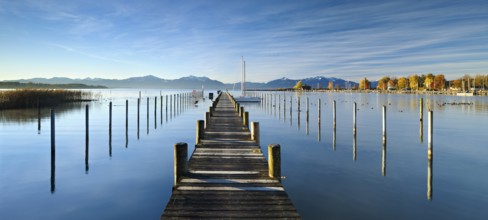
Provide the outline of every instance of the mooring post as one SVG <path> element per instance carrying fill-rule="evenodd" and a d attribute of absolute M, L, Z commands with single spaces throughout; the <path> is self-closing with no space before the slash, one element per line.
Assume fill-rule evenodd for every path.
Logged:
<path fill-rule="evenodd" d="M 384 104 L 382 107 L 382 133 L 383 141 L 387 140 L 386 139 L 386 107 Z"/>
<path fill-rule="evenodd" d="M 202 137 L 203 139 L 204 129 L 205 124 L 204 120 L 197 120 L 196 133 L 196 144 L 200 144 L 201 142 Z"/>
<path fill-rule="evenodd" d="M 51 109 L 51 156 L 54 156 L 55 154 L 55 113 L 54 109 Z"/>
<path fill-rule="evenodd" d="M 431 110 L 429 110 L 428 115 L 428 158 L 431 159 L 433 154 L 433 111 Z"/>
<path fill-rule="evenodd" d="M 110 102 L 109 105 L 109 137 L 111 140 L 112 128 L 112 102 Z"/>
<path fill-rule="evenodd" d="M 420 121 L 423 121 L 423 98 L 420 98 L 419 103 L 420 117 Z"/>
<path fill-rule="evenodd" d="M 87 104 L 85 107 L 85 137 L 86 147 L 86 151 L 88 151 L 89 141 L 89 107 Z"/>
<path fill-rule="evenodd" d="M 140 121 L 140 103 L 141 99 L 139 98 L 138 97 L 137 108 L 137 136 L 139 140 Z"/>
<path fill-rule="evenodd" d="M 187 143 L 179 142 L 174 145 L 174 186 L 177 186 L 181 178 L 182 177 L 186 174 L 187 170 L 188 151 L 188 147 Z"/>
<path fill-rule="evenodd" d="M 298 114 L 300 114 L 300 107 L 301 103 L 299 95 L 297 98 L 298 100 Z"/>
<path fill-rule="evenodd" d="M 163 97 L 161 94 L 160 99 L 160 124 L 164 123 L 163 122 Z"/>
<path fill-rule="evenodd" d="M 243 117 L 243 125 L 248 128 L 249 128 L 249 112 L 245 111 L 247 112 L 244 112 Z"/>
<path fill-rule="evenodd" d="M 210 123 L 210 112 L 205 112 L 205 123 L 204 127 L 207 128 Z"/>
<path fill-rule="evenodd" d="M 126 100 L 126 116 L 125 114 L 126 118 L 126 124 L 125 122 L 126 132 L 128 129 L 128 100 Z"/>
<path fill-rule="evenodd" d="M 318 102 L 318 122 L 320 126 L 321 120 L 321 100 L 319 97 Z"/>
<path fill-rule="evenodd" d="M 357 109 L 357 105 L 355 101 L 353 104 L 353 132 L 355 136 L 356 133 L 356 119 Z"/>
<path fill-rule="evenodd" d="M 335 131 L 336 128 L 336 102 L 334 99 L 333 104 L 333 127 Z"/>
<path fill-rule="evenodd" d="M 281 166 L 280 145 L 278 144 L 271 144 L 269 145 L 268 146 L 268 161 L 269 177 L 274 178 L 281 182 Z"/>
<path fill-rule="evenodd" d="M 173 95 L 170 95 L 170 116 L 172 116 L 173 112 Z"/>
<path fill-rule="evenodd" d="M 308 123 L 309 119 L 309 98 L 307 95 L 306 102 L 306 120 Z"/>
<path fill-rule="evenodd" d="M 154 115 L 155 121 L 156 123 L 157 109 L 157 96 L 155 96 L 154 103 Z"/>
<path fill-rule="evenodd" d="M 37 103 L 38 115 L 38 132 L 40 132 L 41 128 L 41 114 L 40 99 L 38 95 L 37 99 Z"/>
<path fill-rule="evenodd" d="M 258 146 L 260 145 L 260 137 L 259 122 L 251 122 L 251 140 L 255 141 Z"/>

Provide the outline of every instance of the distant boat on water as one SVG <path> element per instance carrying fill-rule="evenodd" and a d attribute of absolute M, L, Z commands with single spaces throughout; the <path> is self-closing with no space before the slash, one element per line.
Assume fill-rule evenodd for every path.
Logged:
<path fill-rule="evenodd" d="M 238 102 L 261 102 L 261 99 L 258 97 L 246 96 L 245 81 L 245 62 L 242 56 L 241 58 L 241 96 L 237 97 L 234 97 L 235 101 Z"/>

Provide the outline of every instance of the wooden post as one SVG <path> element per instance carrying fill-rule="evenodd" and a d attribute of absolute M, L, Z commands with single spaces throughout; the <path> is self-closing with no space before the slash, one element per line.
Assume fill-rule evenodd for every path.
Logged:
<path fill-rule="evenodd" d="M 181 178 L 186 174 L 187 170 L 188 151 L 188 147 L 187 143 L 185 143 L 179 142 L 181 143 L 176 143 L 174 146 L 174 186 L 177 186 Z"/>
<path fill-rule="evenodd" d="M 429 110 L 428 115 L 428 158 L 431 159 L 433 154 L 433 111 L 431 110 Z"/>
<path fill-rule="evenodd" d="M 138 97 L 137 108 L 137 136 L 139 140 L 140 123 L 140 103 L 141 99 L 139 98 Z"/>
<path fill-rule="evenodd" d="M 420 121 L 423 121 L 423 98 L 420 98 L 419 102 L 420 116 Z"/>
<path fill-rule="evenodd" d="M 244 106 L 240 106 L 239 117 L 243 118 L 244 116 Z"/>
<path fill-rule="evenodd" d="M 318 102 L 318 122 L 320 126 L 321 120 L 321 100 L 319 97 Z"/>
<path fill-rule="evenodd" d="M 53 157 L 55 154 L 55 113 L 54 109 L 51 109 L 51 156 Z"/>
<path fill-rule="evenodd" d="M 382 107 L 382 131 L 383 141 L 387 140 L 386 139 L 386 107 L 384 104 Z"/>
<path fill-rule="evenodd" d="M 300 114 L 300 107 L 301 103 L 299 95 L 297 98 L 298 98 L 298 114 Z"/>
<path fill-rule="evenodd" d="M 210 112 L 205 112 L 205 128 L 207 128 L 210 123 Z"/>
<path fill-rule="evenodd" d="M 112 127 L 112 102 L 110 102 L 109 105 L 109 135 L 111 139 Z"/>
<path fill-rule="evenodd" d="M 154 123 L 156 129 L 157 114 L 157 96 L 155 96 L 154 105 Z"/>
<path fill-rule="evenodd" d="M 306 120 L 308 123 L 309 119 L 309 98 L 307 95 L 306 102 Z"/>
<path fill-rule="evenodd" d="M 213 107 L 211 106 L 209 106 L 209 111 L 208 111 L 211 117 L 212 115 L 213 117 Z"/>
<path fill-rule="evenodd" d="M 244 112 L 243 117 L 243 125 L 248 128 L 249 128 L 249 112 L 245 111 L 247 112 Z"/>
<path fill-rule="evenodd" d="M 203 138 L 204 132 L 204 124 L 205 124 L 204 120 L 199 120 L 197 121 L 196 132 L 196 143 L 197 145 L 201 143 L 201 139 Z"/>
<path fill-rule="evenodd" d="M 126 100 L 126 121 L 125 125 L 126 129 L 126 133 L 127 133 L 128 127 L 128 100 Z"/>
<path fill-rule="evenodd" d="M 163 97 L 161 94 L 160 99 L 160 124 L 164 123 L 163 122 Z"/>
<path fill-rule="evenodd" d="M 172 116 L 173 112 L 173 95 L 170 95 L 170 116 Z"/>
<path fill-rule="evenodd" d="M 271 144 L 269 145 L 268 146 L 268 161 L 269 177 L 274 178 L 281 182 L 281 160 L 280 145 L 278 144 Z"/>
<path fill-rule="evenodd" d="M 89 169 L 88 163 L 89 159 L 89 107 L 90 106 L 86 105 L 85 110 L 85 147 L 85 172 L 87 173 Z"/>
<path fill-rule="evenodd" d="M 336 102 L 334 99 L 333 104 L 333 127 L 335 131 L 336 128 Z"/>
<path fill-rule="evenodd" d="M 54 109 L 51 109 L 51 174 L 50 178 L 51 188 L 50 187 L 51 193 L 53 193 L 55 192 L 55 114 Z"/>
<path fill-rule="evenodd" d="M 38 132 L 40 132 L 41 128 L 41 114 L 40 99 L 38 95 L 37 100 L 38 116 Z"/>
<path fill-rule="evenodd" d="M 251 122 L 251 140 L 255 141 L 258 146 L 260 145 L 260 137 L 259 122 Z"/>
<path fill-rule="evenodd" d="M 353 104 L 353 133 L 356 134 L 356 119 L 357 109 L 357 105 L 355 101 Z"/>

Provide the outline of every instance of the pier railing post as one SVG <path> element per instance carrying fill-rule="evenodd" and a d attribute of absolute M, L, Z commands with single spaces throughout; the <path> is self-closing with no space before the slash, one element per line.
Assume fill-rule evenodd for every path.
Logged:
<path fill-rule="evenodd" d="M 269 145 L 268 146 L 268 162 L 269 176 L 278 180 L 281 182 L 281 160 L 280 145 L 278 144 L 271 144 Z"/>
<path fill-rule="evenodd" d="M 204 128 L 207 128 L 210 123 L 210 112 L 206 112 L 205 115 L 205 121 Z"/>
<path fill-rule="evenodd" d="M 197 145 L 200 144 L 201 139 L 203 138 L 204 128 L 204 124 L 205 124 L 204 120 L 199 120 L 197 121 L 196 132 L 196 143 Z"/>
<path fill-rule="evenodd" d="M 249 128 L 249 112 L 244 112 L 243 117 L 243 125 L 248 128 Z"/>
<path fill-rule="evenodd" d="M 177 186 L 179 181 L 180 181 L 181 177 L 185 175 L 187 171 L 187 163 L 188 153 L 187 151 L 188 147 L 187 143 L 185 143 L 179 142 L 181 143 L 176 143 L 174 146 L 174 186 Z"/>
<path fill-rule="evenodd" d="M 240 106 L 239 111 L 239 117 L 244 117 L 244 106 Z"/>
<path fill-rule="evenodd" d="M 213 116 L 213 107 L 211 106 L 209 106 L 209 110 L 210 116 Z"/>
<path fill-rule="evenodd" d="M 258 146 L 260 145 L 260 137 L 259 122 L 251 122 L 251 140 L 255 141 Z"/>

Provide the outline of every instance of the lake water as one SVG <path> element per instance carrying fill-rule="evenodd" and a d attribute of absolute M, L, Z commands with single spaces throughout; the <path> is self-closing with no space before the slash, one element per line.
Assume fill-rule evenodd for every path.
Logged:
<path fill-rule="evenodd" d="M 267 102 L 243 105 L 250 114 L 250 121 L 260 121 L 262 152 L 267 155 L 267 144 L 278 143 L 282 145 L 282 181 L 292 201 L 304 219 L 485 219 L 488 215 L 488 142 L 488 97 L 469 97 L 332 93 L 313 93 L 270 92 L 255 94 L 267 96 Z M 202 120 L 211 100 L 199 100 L 198 105 L 188 104 L 178 114 L 169 110 L 166 118 L 166 101 L 161 112 L 159 96 L 190 91 L 143 90 L 140 111 L 139 133 L 137 127 L 137 100 L 140 90 L 93 90 L 102 97 L 98 101 L 56 108 L 56 149 L 54 165 L 51 160 L 50 124 L 49 109 L 42 109 L 41 131 L 38 131 L 37 110 L 0 111 L 0 219 L 158 219 L 170 197 L 173 180 L 173 145 L 178 142 L 188 142 L 191 153 L 195 140 L 195 120 Z M 429 162 L 427 155 L 427 109 L 434 110 L 433 157 Z M 89 153 L 87 159 L 85 152 L 85 107 L 88 103 L 90 112 L 89 127 Z M 387 140 L 385 147 L 382 142 L 382 115 L 381 108 L 384 104 L 387 108 Z M 337 126 L 334 133 L 332 123 L 332 103 L 335 99 L 337 107 Z M 422 96 L 425 102 L 423 127 L 419 121 L 419 101 Z M 357 103 L 357 135 L 353 136 L 353 102 Z M 112 138 L 109 137 L 109 101 L 113 102 Z M 125 117 L 125 99 L 129 100 L 129 121 L 126 136 Z M 306 118 L 306 97 L 309 97 L 310 107 L 308 124 Z M 321 98 L 321 119 L 319 127 L 317 101 Z M 297 109 L 297 96 L 301 101 L 301 113 Z M 154 118 L 154 96 L 158 97 Z M 149 118 L 147 118 L 147 97 L 149 97 Z M 277 97 L 270 103 L 269 96 Z"/>

